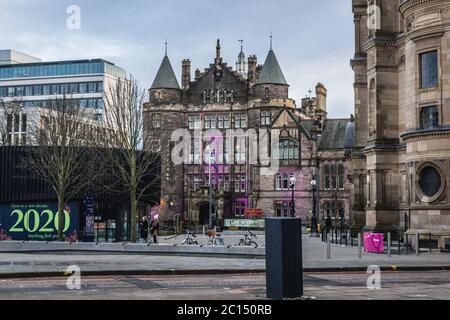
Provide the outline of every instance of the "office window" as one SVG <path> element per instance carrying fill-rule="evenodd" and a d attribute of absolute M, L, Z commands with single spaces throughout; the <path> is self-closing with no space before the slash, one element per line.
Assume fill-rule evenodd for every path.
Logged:
<path fill-rule="evenodd" d="M 50 85 L 43 85 L 43 95 L 50 95 L 51 90 L 50 89 Z"/>
<path fill-rule="evenodd" d="M 24 88 L 23 86 L 19 86 L 15 88 L 17 89 L 16 90 L 15 95 L 18 96 L 23 96 L 24 94 Z"/>
<path fill-rule="evenodd" d="M 33 88 L 33 95 L 42 95 L 42 89 L 40 85 L 34 85 Z"/>
<path fill-rule="evenodd" d="M 260 113 L 260 124 L 263 125 L 270 125 L 271 123 L 271 111 L 267 110 L 261 110 Z"/>
<path fill-rule="evenodd" d="M 51 87 L 51 93 L 52 95 L 56 95 L 59 94 L 59 85 L 56 84 L 52 84 Z"/>
<path fill-rule="evenodd" d="M 230 128 L 230 116 L 228 115 L 219 115 L 218 118 L 218 128 L 221 129 L 226 129 Z"/>
<path fill-rule="evenodd" d="M 236 114 L 235 117 L 235 128 L 247 128 L 247 115 L 245 114 Z"/>
<path fill-rule="evenodd" d="M 98 82 L 97 85 L 97 92 L 103 92 L 103 82 Z"/>
<path fill-rule="evenodd" d="M 190 163 L 196 164 L 200 164 L 201 160 L 201 141 L 198 139 L 192 139 L 191 144 L 191 150 L 190 159 Z"/>
<path fill-rule="evenodd" d="M 280 155 L 279 153 L 280 160 L 290 160 L 294 159 L 298 160 L 299 158 L 299 144 L 297 141 L 288 139 L 284 139 L 280 140 Z"/>
<path fill-rule="evenodd" d="M 6 140 L 7 144 L 16 145 L 22 145 L 26 144 L 26 140 L 27 118 L 26 114 L 17 114 L 15 115 L 7 115 L 6 134 Z"/>
<path fill-rule="evenodd" d="M 438 58 L 437 51 L 433 51 L 425 53 L 420 55 L 421 76 L 421 88 L 430 88 L 434 87 L 438 85 Z"/>
<path fill-rule="evenodd" d="M 200 115 L 190 115 L 189 118 L 189 129 L 193 130 L 194 129 L 200 129 L 200 125 L 201 123 L 200 119 Z"/>
<path fill-rule="evenodd" d="M 217 116 L 215 115 L 205 115 L 205 121 L 204 125 L 205 129 L 213 129 L 217 128 Z"/>
<path fill-rule="evenodd" d="M 279 172 L 276 176 L 275 181 L 275 189 L 278 190 L 282 190 L 282 185 L 283 187 L 282 180 L 283 182 L 282 176 Z"/>
<path fill-rule="evenodd" d="M 155 128 L 161 128 L 161 114 L 153 114 L 152 117 L 152 127 Z"/>
<path fill-rule="evenodd" d="M 96 83 L 89 83 L 88 86 L 88 92 L 91 93 L 95 93 L 96 91 Z"/>
<path fill-rule="evenodd" d="M 244 217 L 245 215 L 245 213 L 246 205 L 244 201 L 236 201 L 234 204 L 234 212 L 236 217 Z"/>
<path fill-rule="evenodd" d="M 234 191 L 238 193 L 242 193 L 246 192 L 246 176 L 244 175 L 236 175 L 235 178 L 235 186 Z"/>
<path fill-rule="evenodd" d="M 84 94 L 85 92 L 86 94 L 88 90 L 87 83 L 80 83 L 79 86 L 79 93 Z"/>
<path fill-rule="evenodd" d="M 287 201 L 276 201 L 275 204 L 275 216 L 278 217 L 288 217 L 289 213 L 289 202 Z"/>
<path fill-rule="evenodd" d="M 331 163 L 333 164 L 327 164 L 323 167 L 324 185 L 325 190 L 345 190 L 345 169 L 343 164 Z"/>
<path fill-rule="evenodd" d="M 433 106 L 429 107 L 421 108 L 420 113 L 420 130 L 436 128 L 439 126 L 439 117 L 438 110 L 437 106 Z"/>
<path fill-rule="evenodd" d="M 13 97 L 15 94 L 15 88 L 13 87 L 8 87 L 8 97 Z"/>
<path fill-rule="evenodd" d="M 71 83 L 69 86 L 69 93 L 72 94 L 77 93 L 78 91 L 78 85 L 75 83 Z"/>

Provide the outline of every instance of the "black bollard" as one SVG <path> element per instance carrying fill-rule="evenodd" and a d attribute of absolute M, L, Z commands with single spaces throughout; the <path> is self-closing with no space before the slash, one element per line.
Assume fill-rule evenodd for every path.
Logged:
<path fill-rule="evenodd" d="M 281 300 L 287 298 L 300 298 L 303 294 L 303 277 L 302 254 L 301 225 L 301 219 L 293 218 L 266 218 L 266 276 L 267 298 Z"/>

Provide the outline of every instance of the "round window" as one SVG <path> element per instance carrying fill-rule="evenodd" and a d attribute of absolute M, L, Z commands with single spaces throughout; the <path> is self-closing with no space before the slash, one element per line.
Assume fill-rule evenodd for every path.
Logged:
<path fill-rule="evenodd" d="M 432 197 L 436 195 L 439 191 L 441 188 L 442 183 L 440 174 L 439 173 L 434 167 L 428 166 L 423 169 L 420 174 L 420 178 L 419 183 L 423 194 L 428 197 Z"/>

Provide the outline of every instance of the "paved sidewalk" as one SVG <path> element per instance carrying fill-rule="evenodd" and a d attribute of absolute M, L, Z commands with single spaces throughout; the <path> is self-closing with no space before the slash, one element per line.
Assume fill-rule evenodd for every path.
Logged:
<path fill-rule="evenodd" d="M 119 274 L 130 274 L 134 273 L 147 274 L 170 273 L 198 273 L 251 272 L 265 272 L 265 259 L 258 259 L 227 257 L 162 255 L 116 254 L 55 252 L 57 253 L 0 253 L 0 276 L 11 276 L 15 274 L 51 274 L 60 273 L 70 265 L 74 264 L 80 266 L 81 270 L 90 274 L 106 274 L 115 272 Z M 326 245 L 318 239 L 303 235 L 303 261 L 305 271 L 313 272 L 320 271 L 340 271 L 365 270 L 371 265 L 379 265 L 382 269 L 413 270 L 420 270 L 425 269 L 436 270 L 443 269 L 450 270 L 450 255 L 438 253 L 434 254 L 423 253 L 419 256 L 413 255 L 394 255 L 390 258 L 385 255 L 363 253 L 362 259 L 357 259 L 357 247 L 343 247 L 336 245 L 331 245 L 332 259 L 326 260 Z"/>

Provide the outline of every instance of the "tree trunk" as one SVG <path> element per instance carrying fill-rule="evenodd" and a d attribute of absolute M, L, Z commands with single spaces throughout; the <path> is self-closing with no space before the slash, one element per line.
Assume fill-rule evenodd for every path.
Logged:
<path fill-rule="evenodd" d="M 131 240 L 132 242 L 136 242 L 137 238 L 136 225 L 137 225 L 138 217 L 137 207 L 136 192 L 132 192 L 134 191 L 132 189 L 130 193 L 131 211 L 130 223 L 131 225 Z"/>
<path fill-rule="evenodd" d="M 57 225 L 58 231 L 58 241 L 63 241 L 64 239 L 64 235 L 65 217 L 64 211 L 65 207 L 65 202 L 63 198 L 62 197 L 58 197 L 58 227 Z"/>

